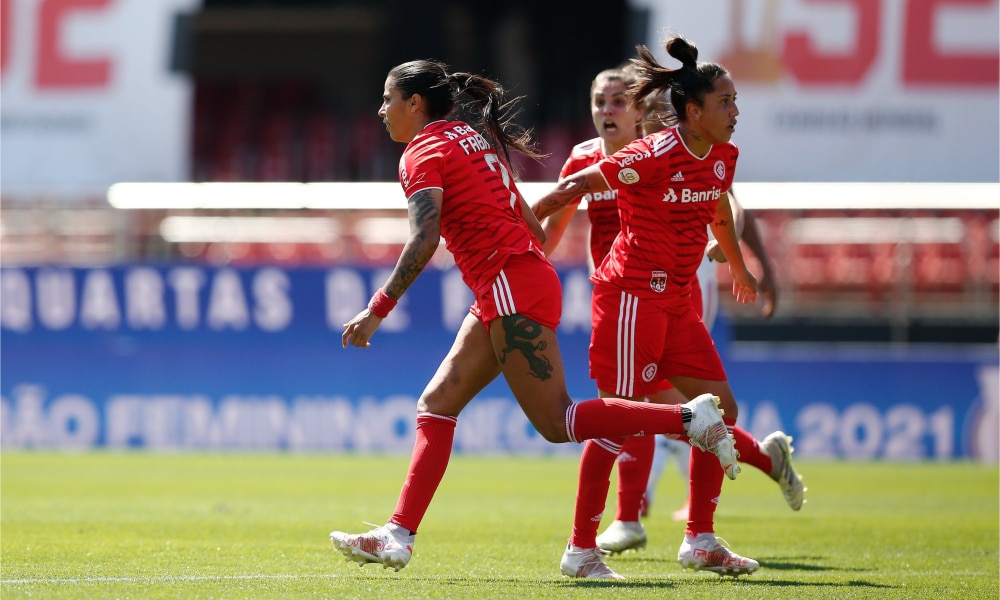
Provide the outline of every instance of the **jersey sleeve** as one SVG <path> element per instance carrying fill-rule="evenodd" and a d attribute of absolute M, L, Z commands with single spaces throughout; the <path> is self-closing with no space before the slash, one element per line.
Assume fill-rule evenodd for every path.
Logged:
<path fill-rule="evenodd" d="M 416 192 L 426 189 L 443 189 L 443 173 L 444 157 L 439 144 L 425 143 L 408 148 L 401 157 L 399 178 L 404 190 L 405 195 L 408 199 Z"/>
<path fill-rule="evenodd" d="M 565 162 L 560 171 L 558 177 L 561 179 L 576 172 L 578 169 L 575 165 L 576 161 L 575 161 L 573 156 L 570 156 Z"/>
<path fill-rule="evenodd" d="M 728 162 L 728 166 L 723 186 L 725 191 L 730 192 L 734 179 L 739 150 L 737 146 L 731 143 L 731 153 Z"/>
<path fill-rule="evenodd" d="M 661 168 L 654 156 L 646 140 L 642 138 L 632 142 L 614 154 L 603 159 L 598 165 L 610 189 L 626 189 L 631 186 L 641 183 L 645 185 L 656 179 Z"/>

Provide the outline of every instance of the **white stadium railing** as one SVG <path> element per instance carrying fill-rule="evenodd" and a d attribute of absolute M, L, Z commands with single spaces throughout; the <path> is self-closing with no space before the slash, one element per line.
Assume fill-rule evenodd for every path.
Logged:
<path fill-rule="evenodd" d="M 110 205 L 120 209 L 376 209 L 403 209 L 406 205 L 400 185 L 395 182 L 348 182 L 170 183 L 124 182 L 109 187 L 107 198 Z M 743 206 L 752 209 L 841 209 L 850 210 L 923 209 L 976 210 L 1000 209 L 1000 183 L 829 182 L 736 182 L 734 190 Z M 552 188 L 552 182 L 522 182 L 518 187 L 529 202 Z"/>

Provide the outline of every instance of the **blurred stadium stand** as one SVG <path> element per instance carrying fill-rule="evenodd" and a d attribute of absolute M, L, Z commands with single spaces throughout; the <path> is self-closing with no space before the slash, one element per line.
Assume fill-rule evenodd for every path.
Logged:
<path fill-rule="evenodd" d="M 738 306 L 730 300 L 728 271 L 723 265 L 718 268 L 720 296 L 737 340 L 996 342 L 1000 283 L 1000 219 L 994 210 L 877 209 L 864 211 L 819 209 L 764 209 L 755 213 L 777 275 L 780 308 L 774 320 L 762 321 L 753 306 Z M 105 198 L 95 198 L 82 205 L 66 206 L 42 203 L 4 207 L 0 235 L 0 254 L 4 266 L 49 264 L 96 265 L 127 261 L 190 262 L 205 264 L 311 266 L 339 263 L 392 266 L 409 232 L 404 208 L 300 209 L 202 209 L 196 208 L 124 210 L 111 207 Z M 588 221 L 581 210 L 552 260 L 561 265 L 584 265 Z M 450 257 L 442 244 L 436 264 L 448 264 Z M 759 265 L 751 258 L 751 267 L 759 273 Z"/>
<path fill-rule="evenodd" d="M 577 39 L 594 15 L 569 2 L 499 4 L 426 2 L 413 6 L 404 2 L 206 0 L 181 31 L 187 33 L 191 51 L 174 53 L 195 82 L 191 144 L 192 182 L 282 182 L 395 181 L 400 146 L 387 138 L 376 115 L 385 70 L 408 57 L 408 39 L 417 34 L 439 40 L 439 55 L 457 70 L 468 69 L 518 83 L 513 92 L 550 99 L 543 107 L 529 102 L 521 119 L 535 126 L 540 146 L 552 156 L 542 164 L 519 164 L 524 181 L 554 181 L 573 143 L 593 136 L 585 99 L 592 74 L 607 66 L 607 56 L 628 56 L 645 25 L 643 13 L 618 0 L 603 5 L 601 34 Z M 727 270 L 720 268 L 719 287 L 738 340 L 783 340 L 996 342 L 1000 299 L 1000 222 L 997 209 L 774 209 L 760 210 L 758 219 L 778 276 L 780 310 L 772 321 L 759 320 L 754 309 L 729 302 Z M 129 261 L 190 261 L 217 264 L 323 265 L 338 262 L 388 265 L 395 261 L 406 237 L 404 210 L 184 209 L 117 210 L 102 196 L 72 199 L 37 197 L 26 202 L 4 196 L 0 227 L 0 261 L 5 266 L 50 264 L 93 265 Z M 578 214 L 553 260 L 565 264 L 585 264 L 586 217 Z M 545 39 L 541 55 L 526 61 L 510 60 L 511 39 Z M 470 43 L 469 36 L 487 37 L 492 43 Z M 374 37 L 388 43 L 361 43 Z"/>

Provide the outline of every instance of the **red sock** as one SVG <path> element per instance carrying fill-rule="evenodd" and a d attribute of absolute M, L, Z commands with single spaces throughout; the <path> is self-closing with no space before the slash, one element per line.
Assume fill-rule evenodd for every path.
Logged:
<path fill-rule="evenodd" d="M 702 533 L 714 532 L 714 513 L 718 503 L 723 481 L 724 473 L 715 454 L 692 447 L 690 461 L 689 497 L 690 503 L 688 521 L 685 533 L 692 536 Z"/>
<path fill-rule="evenodd" d="M 580 462 L 578 478 L 578 485 L 572 534 L 569 543 L 581 548 L 597 548 L 596 537 L 606 503 L 610 484 L 610 475 L 625 439 L 592 439 L 585 442 Z"/>
<path fill-rule="evenodd" d="M 437 488 L 443 477 L 449 462 L 457 419 L 453 417 L 428 413 L 419 413 L 416 419 L 416 438 L 407 476 L 399 496 L 395 512 L 389 520 L 415 533 L 420 524 Z"/>
<path fill-rule="evenodd" d="M 714 532 L 714 514 L 720 499 L 722 488 L 724 473 L 717 457 L 712 453 L 700 450 L 692 446 L 690 465 L 689 498 L 690 504 L 688 522 L 685 533 L 692 536 L 702 533 Z M 722 418 L 731 433 L 735 425 L 735 419 Z"/>
<path fill-rule="evenodd" d="M 650 434 L 641 436 L 631 436 L 625 439 L 618 461 L 618 478 L 619 486 L 616 519 L 629 522 L 638 521 L 643 496 L 646 490 L 655 449 L 655 436 Z"/>
<path fill-rule="evenodd" d="M 682 420 L 680 405 L 664 405 L 614 398 L 599 398 L 572 404 L 566 412 L 566 431 L 572 441 L 580 441 L 597 438 L 616 438 L 640 434 L 654 434 L 659 433 L 686 434 Z"/>
<path fill-rule="evenodd" d="M 735 445 L 736 449 L 739 454 L 739 462 L 749 464 L 759 469 L 769 476 L 772 468 L 772 462 L 770 456 L 761 451 L 758 441 L 748 432 L 738 427 L 731 429 L 735 439 Z"/>

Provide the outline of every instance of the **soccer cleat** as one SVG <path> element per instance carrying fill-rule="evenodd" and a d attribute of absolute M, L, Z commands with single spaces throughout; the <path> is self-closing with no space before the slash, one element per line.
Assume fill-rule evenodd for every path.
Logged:
<path fill-rule="evenodd" d="M 683 542 L 678 552 L 678 561 L 685 568 L 692 568 L 696 570 L 706 570 L 714 572 L 721 576 L 728 575 L 735 577 L 742 574 L 751 574 L 759 568 L 759 563 L 754 560 L 740 556 L 722 545 L 714 533 L 701 533 L 694 537 L 686 534 Z"/>
<path fill-rule="evenodd" d="M 614 571 L 603 561 L 607 553 L 599 548 L 592 548 L 575 551 L 568 545 L 561 559 L 560 568 L 561 573 L 567 577 L 618 580 L 626 579 Z"/>
<path fill-rule="evenodd" d="M 370 563 L 381 564 L 385 568 L 392 568 L 397 572 L 407 565 L 412 555 L 413 545 L 413 536 L 405 532 L 404 528 L 392 523 L 380 526 L 373 525 L 374 529 L 362 534 L 350 534 L 338 531 L 330 532 L 330 539 L 336 548 L 345 555 L 347 560 L 358 562 L 360 567 Z"/>
<path fill-rule="evenodd" d="M 735 480 L 740 471 L 738 460 L 738 454 L 735 449 L 734 439 L 727 429 L 722 419 L 722 412 L 719 408 L 719 397 L 709 394 L 703 394 L 682 405 L 691 411 L 691 420 L 687 427 L 690 444 L 701 450 L 711 452 L 717 456 L 726 474 L 731 480 Z"/>
<path fill-rule="evenodd" d="M 765 438 L 760 444 L 761 450 L 770 456 L 772 463 L 770 477 L 778 483 L 786 501 L 793 510 L 798 511 L 804 502 L 804 492 L 808 489 L 803 486 L 802 478 L 797 474 L 792 465 L 791 456 L 795 449 L 791 446 L 792 438 L 781 431 L 776 431 Z"/>
<path fill-rule="evenodd" d="M 596 540 L 599 548 L 604 551 L 613 554 L 620 553 L 630 550 L 636 550 L 646 547 L 647 537 L 642 524 L 638 521 L 627 522 L 614 520 L 604 532 L 597 536 Z"/>

